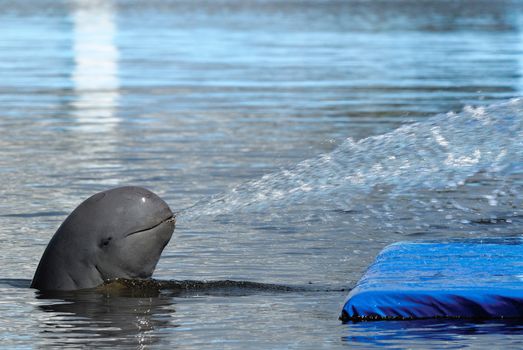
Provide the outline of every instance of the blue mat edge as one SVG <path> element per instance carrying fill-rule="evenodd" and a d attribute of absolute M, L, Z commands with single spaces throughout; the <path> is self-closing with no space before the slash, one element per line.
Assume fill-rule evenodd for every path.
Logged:
<path fill-rule="evenodd" d="M 360 290 L 360 283 L 366 281 L 367 273 L 374 265 L 379 263 L 390 252 L 409 244 L 417 245 L 426 244 L 460 244 L 469 245 L 488 244 L 521 245 L 523 241 L 520 237 L 511 237 L 509 238 L 466 239 L 455 239 L 442 242 L 434 241 L 416 241 L 396 242 L 385 247 L 380 253 L 345 299 L 340 318 L 344 322 L 350 321 L 400 319 L 447 318 L 467 318 L 484 319 L 523 318 L 523 291 L 512 289 L 494 289 L 484 288 L 474 289 L 472 295 L 470 289 L 438 290 L 419 290 L 412 292 L 405 290 L 400 291 L 380 290 Z M 358 303 L 359 299 L 365 299 L 365 303 Z M 373 306 L 369 308 L 360 306 L 369 304 Z"/>

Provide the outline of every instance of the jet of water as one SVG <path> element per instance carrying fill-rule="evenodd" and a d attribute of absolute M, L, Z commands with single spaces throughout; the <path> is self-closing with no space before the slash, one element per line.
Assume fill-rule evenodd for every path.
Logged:
<path fill-rule="evenodd" d="M 269 208 L 283 210 L 294 206 L 308 204 L 316 207 L 349 210 L 358 198 L 378 189 L 392 196 L 417 189 L 448 189 L 461 185 L 470 177 L 482 171 L 498 173 L 521 166 L 523 147 L 523 99 L 514 99 L 509 101 L 484 107 L 466 107 L 459 113 L 451 112 L 434 116 L 425 121 L 406 125 L 388 133 L 363 139 L 357 142 L 347 139 L 333 151 L 301 162 L 289 169 L 285 169 L 239 185 L 231 191 L 209 199 L 205 199 L 180 212 L 180 219 L 189 221 L 203 216 L 210 217 L 238 212 L 262 212 Z"/>

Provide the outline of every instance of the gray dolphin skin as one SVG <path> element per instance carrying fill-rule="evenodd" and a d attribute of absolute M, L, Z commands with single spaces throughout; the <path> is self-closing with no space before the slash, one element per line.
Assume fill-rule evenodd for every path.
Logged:
<path fill-rule="evenodd" d="M 45 291 L 66 291 L 96 287 L 106 280 L 116 278 L 150 278 L 164 248 L 172 236 L 175 226 L 175 220 L 172 212 L 167 204 L 155 194 L 146 189 L 138 187 L 120 187 L 95 194 L 83 202 L 66 218 L 52 238 L 44 252 L 33 278 L 31 287 Z"/>

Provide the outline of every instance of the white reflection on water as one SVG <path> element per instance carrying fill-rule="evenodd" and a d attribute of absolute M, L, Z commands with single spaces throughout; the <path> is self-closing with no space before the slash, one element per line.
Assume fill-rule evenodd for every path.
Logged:
<path fill-rule="evenodd" d="M 519 96 L 523 94 L 523 57 L 522 52 L 523 54 L 523 14 L 518 13 L 517 18 L 517 22 L 516 41 L 517 43 L 514 51 L 518 53 L 517 55 L 517 80 L 515 88 Z"/>
<path fill-rule="evenodd" d="M 115 42 L 116 27 L 114 21 L 114 8 L 111 2 L 83 0 L 76 0 L 73 4 L 72 16 L 73 24 L 73 36 L 74 68 L 72 76 L 76 98 L 72 104 L 73 108 L 72 112 L 79 122 L 81 131 L 90 132 L 106 132 L 115 128 L 120 119 L 116 115 L 119 96 L 118 62 L 119 54 Z"/>

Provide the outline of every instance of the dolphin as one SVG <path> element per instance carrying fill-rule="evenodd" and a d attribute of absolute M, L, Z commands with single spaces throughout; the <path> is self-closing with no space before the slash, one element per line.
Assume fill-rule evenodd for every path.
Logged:
<path fill-rule="evenodd" d="M 116 188 L 95 194 L 80 204 L 64 221 L 53 236 L 43 254 L 30 286 L 43 291 L 68 291 L 81 289 L 94 288 L 108 280 L 117 278 L 142 279 L 150 278 L 156 266 L 162 252 L 172 236 L 175 226 L 175 218 L 170 208 L 162 199 L 152 192 L 144 188 L 127 186 Z"/>

